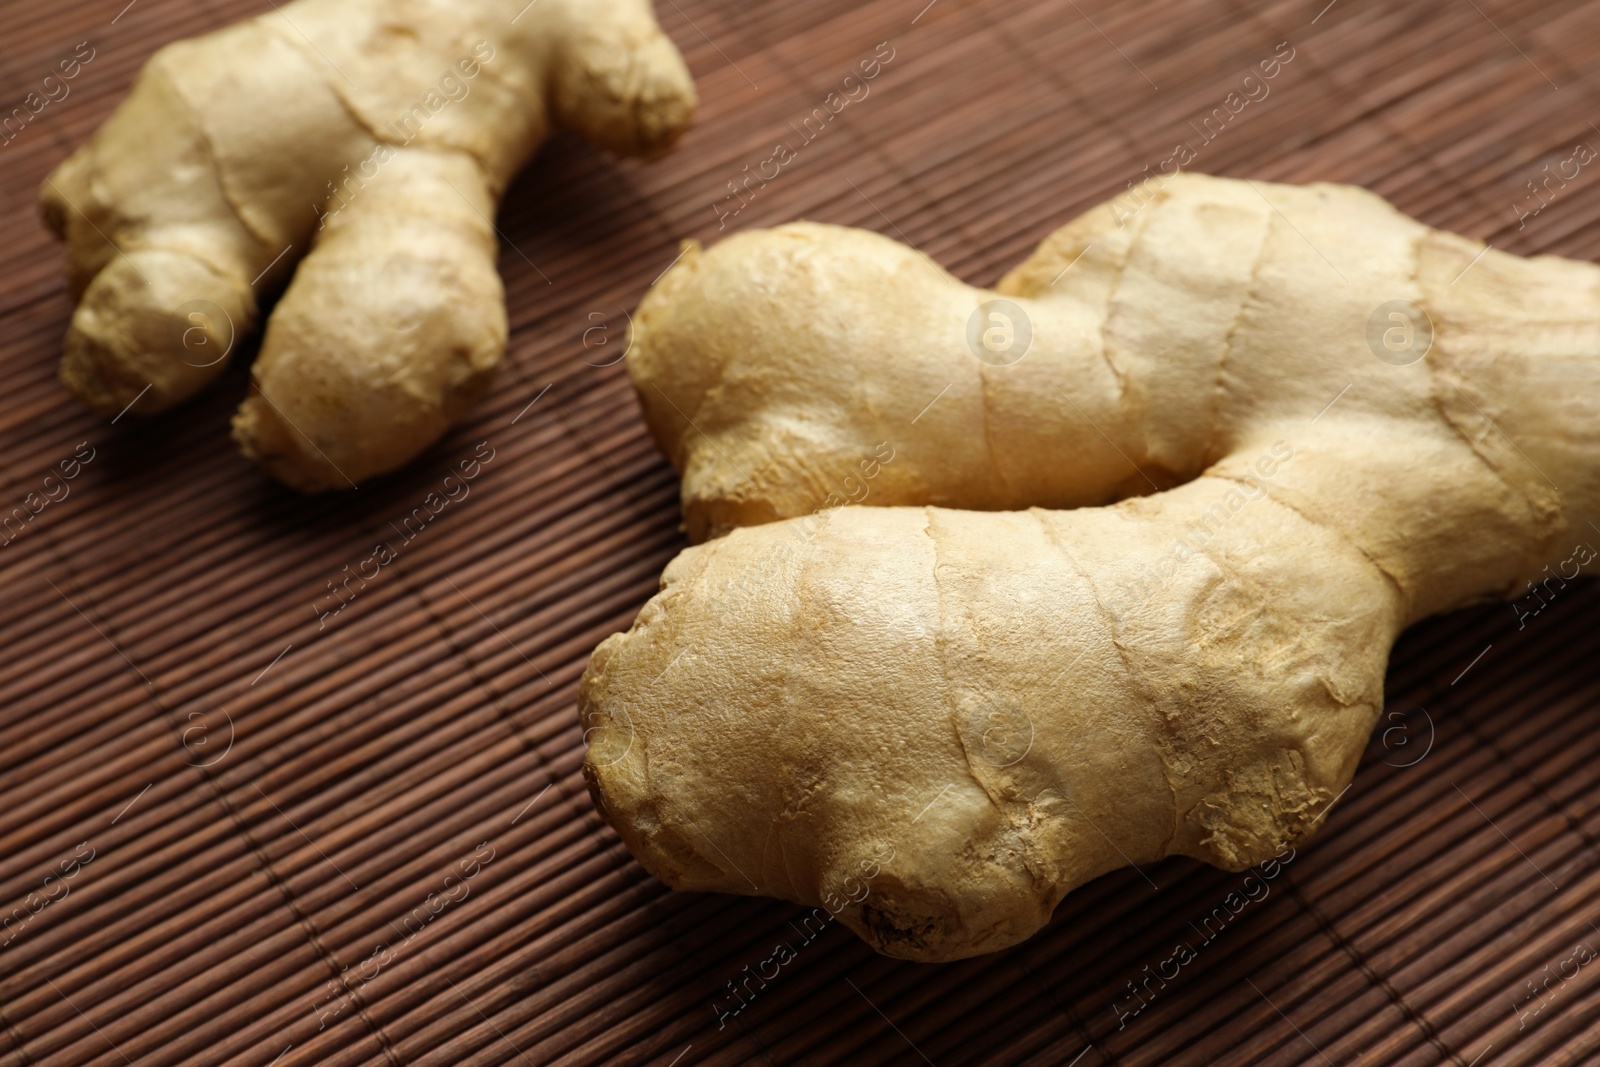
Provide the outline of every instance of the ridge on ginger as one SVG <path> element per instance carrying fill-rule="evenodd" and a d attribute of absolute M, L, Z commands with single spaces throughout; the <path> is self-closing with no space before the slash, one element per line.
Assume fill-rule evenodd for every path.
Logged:
<path fill-rule="evenodd" d="M 298 0 L 222 30 L 165 46 L 150 59 L 127 98 L 87 143 L 58 167 L 41 188 L 42 214 L 68 247 L 69 288 L 77 306 L 65 339 L 60 375 L 67 387 L 99 414 L 160 412 L 192 396 L 220 374 L 236 341 L 256 329 L 261 303 L 289 283 L 265 330 L 249 396 L 232 422 L 240 450 L 281 482 L 306 491 L 346 487 L 404 464 L 428 446 L 487 389 L 506 346 L 507 328 L 493 220 L 500 194 L 553 128 L 567 129 L 617 154 L 650 156 L 668 149 L 689 124 L 696 101 L 690 76 L 644 0 Z"/>
<path fill-rule="evenodd" d="M 1310 835 L 1348 784 L 1381 710 L 1388 650 L 1407 624 L 1479 601 L 1520 596 L 1545 568 L 1593 541 L 1600 516 L 1600 268 L 1551 257 L 1523 259 L 1417 223 L 1371 193 L 1342 185 L 1285 186 L 1182 175 L 1130 219 L 1103 205 L 1056 232 L 991 292 L 963 285 L 913 249 L 868 232 L 804 223 L 739 235 L 685 256 L 644 298 L 628 362 L 654 436 L 680 472 L 691 547 L 673 561 L 632 627 L 598 647 L 581 684 L 587 775 L 599 808 L 645 867 L 675 888 L 765 894 L 827 909 L 882 952 L 915 960 L 951 960 L 1010 946 L 1041 928 L 1066 892 L 1108 871 L 1179 854 L 1238 871 Z M 968 323 L 996 298 L 1033 334 L 1019 360 L 978 359 Z M 817 510 L 834 493 L 866 505 Z"/>

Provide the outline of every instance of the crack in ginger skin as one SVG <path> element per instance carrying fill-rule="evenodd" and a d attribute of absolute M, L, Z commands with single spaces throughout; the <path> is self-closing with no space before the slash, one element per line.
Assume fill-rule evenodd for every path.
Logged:
<path fill-rule="evenodd" d="M 1342 186 L 1293 187 L 1188 176 L 1172 178 L 1126 227 L 1104 206 L 1062 229 L 997 286 L 1031 318 L 1033 349 L 973 386 L 965 322 L 992 293 L 965 286 L 910 249 L 872 233 L 804 223 L 741 234 L 683 258 L 642 302 L 628 362 L 653 433 L 682 475 L 691 547 L 665 569 L 662 594 L 598 649 L 580 687 L 585 715 L 627 703 L 635 732 L 630 757 L 585 771 L 611 822 L 646 868 L 678 888 L 748 893 L 743 879 L 681 832 L 691 817 L 742 867 L 780 810 L 782 766 L 811 768 L 805 828 L 782 841 L 792 876 L 759 889 L 809 905 L 825 901 L 875 841 L 896 845 L 866 903 L 839 917 L 882 952 L 924 961 L 960 958 L 1012 945 L 1041 928 L 1064 893 L 1109 870 L 1180 854 L 1242 870 L 1310 834 L 1348 784 L 1380 712 L 1389 648 L 1418 618 L 1516 592 L 1600 523 L 1600 268 L 1549 257 L 1523 259 L 1420 225 L 1369 192 Z M 859 411 L 904 411 L 891 437 L 900 458 L 875 481 L 870 506 L 838 508 L 794 560 L 771 553 L 818 503 L 808 487 L 817 469 L 841 471 L 886 431 Z M 986 699 L 1024 710 L 1032 745 L 1015 763 L 994 766 L 966 744 L 959 708 Z M 1368 318 L 1397 298 L 1420 305 L 1436 327 L 1432 350 L 1406 367 L 1380 361 L 1367 343 Z M 697 650 L 693 668 L 654 681 L 662 650 L 685 641 Z M 754 576 L 721 601 L 708 595 L 745 572 Z M 699 436 L 658 395 L 698 414 Z M 1153 494 L 1134 469 L 1154 472 L 1171 486 Z M 761 469 L 761 486 L 740 485 L 738 469 Z"/>
<path fill-rule="evenodd" d="M 58 167 L 41 189 L 42 214 L 68 245 L 70 291 L 79 302 L 64 343 L 60 377 L 93 411 L 155 413 L 188 399 L 222 373 L 230 350 L 257 328 L 260 305 L 288 285 L 265 329 L 250 394 L 234 419 L 233 434 L 242 451 L 277 479 L 304 491 L 343 488 L 402 465 L 433 443 L 488 388 L 506 347 L 507 327 L 493 219 L 504 188 L 554 128 L 567 129 L 617 154 L 651 156 L 668 149 L 688 126 L 696 102 L 690 74 L 642 0 L 294 0 L 250 20 L 163 47 L 149 60 L 129 95 L 88 142 Z"/>

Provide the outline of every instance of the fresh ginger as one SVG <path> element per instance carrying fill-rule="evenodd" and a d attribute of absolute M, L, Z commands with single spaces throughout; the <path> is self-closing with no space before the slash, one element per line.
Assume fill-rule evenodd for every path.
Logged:
<path fill-rule="evenodd" d="M 667 149 L 689 124 L 695 101 L 689 73 L 644 0 L 299 0 L 209 35 L 168 45 L 151 58 L 130 94 L 90 141 L 57 169 L 40 191 L 44 216 L 68 244 L 70 290 L 79 302 L 64 344 L 61 380 L 98 413 L 155 413 L 189 398 L 220 374 L 236 341 L 256 328 L 260 302 L 292 280 L 267 324 L 249 395 L 233 422 L 243 452 L 281 481 L 304 490 L 340 488 L 400 466 L 427 447 L 486 390 L 508 338 L 493 216 L 506 184 L 554 128 L 569 129 L 612 152 L 648 156 Z"/>
<path fill-rule="evenodd" d="M 629 361 L 653 433 L 679 470 L 691 539 L 717 538 L 681 553 L 632 627 L 597 649 L 580 688 L 590 786 L 602 811 L 645 867 L 676 888 L 765 894 L 826 908 L 884 953 L 918 960 L 948 960 L 1006 947 L 1038 930 L 1067 891 L 1109 870 L 1180 854 L 1238 871 L 1311 833 L 1346 788 L 1381 709 L 1388 649 L 1410 622 L 1482 600 L 1516 597 L 1600 531 L 1600 268 L 1551 257 L 1524 259 L 1418 224 L 1367 191 L 1336 185 L 1294 187 L 1186 176 L 1171 179 L 1137 212 L 1102 206 L 1055 233 L 991 292 L 964 286 L 916 251 L 871 233 L 807 223 L 743 234 L 684 257 L 644 299 Z M 969 341 L 997 298 L 1032 336 L 1025 351 L 997 360 Z M 886 441 L 894 448 L 860 506 L 816 511 Z M 893 853 L 863 884 L 861 860 Z"/>

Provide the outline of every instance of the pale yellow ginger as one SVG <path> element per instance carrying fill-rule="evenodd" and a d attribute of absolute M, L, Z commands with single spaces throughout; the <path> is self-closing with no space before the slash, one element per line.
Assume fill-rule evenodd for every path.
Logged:
<path fill-rule="evenodd" d="M 242 451 L 283 482 L 305 490 L 342 488 L 402 465 L 433 442 L 485 391 L 505 349 L 507 331 L 493 220 L 500 193 L 553 129 L 565 128 L 620 154 L 651 155 L 671 146 L 693 117 L 694 89 L 681 59 L 642 0 L 298 0 L 218 32 L 166 46 L 149 61 L 129 96 L 88 143 L 59 167 L 40 191 L 45 217 L 68 244 L 70 289 L 80 301 L 65 341 L 60 377 L 94 411 L 154 413 L 188 398 L 220 374 L 233 347 L 257 326 L 259 304 L 293 278 L 267 325 L 250 395 L 233 422 Z"/>
<path fill-rule="evenodd" d="M 600 807 L 644 866 L 676 888 L 771 895 L 827 909 L 886 954 L 948 960 L 1009 946 L 1038 930 L 1067 891 L 1107 871 L 1179 854 L 1242 870 L 1310 834 L 1346 787 L 1381 709 L 1387 652 L 1404 626 L 1433 613 L 1523 593 L 1554 561 L 1593 560 L 1600 518 L 1600 268 L 1553 258 L 1521 259 L 1418 224 L 1370 193 L 1343 186 L 1292 187 L 1187 176 L 1171 180 L 1138 212 L 1102 207 L 1063 228 L 990 293 L 961 284 L 912 249 L 870 233 L 806 223 L 744 234 L 686 257 L 650 292 L 638 314 L 630 365 L 654 434 L 680 471 L 690 536 L 718 538 L 681 554 L 630 631 L 600 645 L 581 686 L 589 781 Z M 811 514 L 833 493 L 866 504 Z"/>

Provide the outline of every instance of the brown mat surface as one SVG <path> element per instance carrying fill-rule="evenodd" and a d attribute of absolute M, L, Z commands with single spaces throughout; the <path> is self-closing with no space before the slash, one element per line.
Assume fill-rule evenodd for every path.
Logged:
<path fill-rule="evenodd" d="M 270 7 L 255 0 L 61 0 L 5 6 L 0 103 L 9 110 L 83 40 L 95 51 L 70 90 L 0 150 L 0 503 L 9 511 L 84 442 L 94 451 L 81 476 L 0 553 L 0 906 L 24 914 L 0 933 L 0 1064 L 836 1064 L 1574 1064 L 1600 1061 L 1600 850 L 1595 589 L 1574 585 L 1524 625 L 1502 604 L 1419 626 L 1394 655 L 1388 720 L 1326 828 L 1236 914 L 1222 905 L 1244 878 L 1179 860 L 1108 876 L 1069 897 L 1046 932 L 1012 952 L 936 968 L 878 958 L 840 927 L 805 941 L 793 905 L 673 893 L 643 873 L 595 814 L 582 785 L 574 687 L 592 646 L 630 621 L 680 541 L 673 474 L 651 447 L 620 364 L 626 313 L 674 256 L 678 237 L 716 238 L 729 182 L 768 156 L 881 41 L 895 51 L 871 89 L 726 222 L 733 228 L 806 217 L 871 228 L 910 241 L 968 280 L 989 284 L 1047 233 L 1190 143 L 1198 170 L 1268 179 L 1360 182 L 1424 220 L 1518 252 L 1600 257 L 1600 171 L 1584 169 L 1534 218 L 1526 184 L 1585 143 L 1600 147 L 1600 4 L 1493 0 L 1161 0 L 769 2 L 661 0 L 661 21 L 687 54 L 704 99 L 699 124 L 676 154 L 652 166 L 611 162 L 570 139 L 553 142 L 509 196 L 500 221 L 513 336 L 498 390 L 409 471 L 341 496 L 305 500 L 265 482 L 225 442 L 244 366 L 179 414 L 109 425 L 84 413 L 53 377 L 67 315 L 60 254 L 34 217 L 40 179 L 105 116 L 157 45 Z M 483 473 L 356 598 L 319 624 L 335 583 L 482 442 Z M 1269 89 L 1207 141 L 1203 121 L 1285 40 L 1294 54 Z M 780 941 L 797 953 L 737 1014 L 728 983 L 762 969 Z"/>

